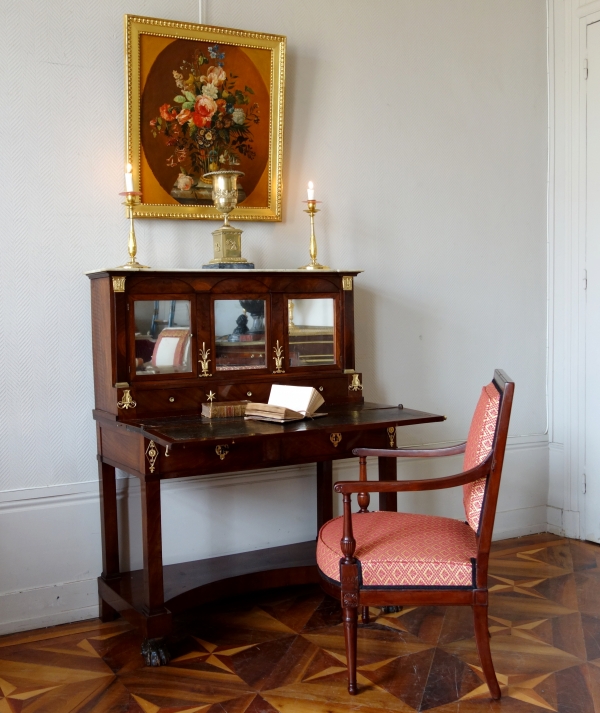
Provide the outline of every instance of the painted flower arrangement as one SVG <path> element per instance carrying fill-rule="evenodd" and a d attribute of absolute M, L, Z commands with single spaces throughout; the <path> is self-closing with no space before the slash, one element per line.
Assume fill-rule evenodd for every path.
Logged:
<path fill-rule="evenodd" d="M 195 52 L 192 61 L 184 61 L 179 71 L 173 70 L 173 76 L 179 92 L 174 98 L 172 104 L 166 103 L 159 107 L 159 115 L 150 121 L 154 138 L 161 134 L 173 152 L 166 161 L 169 167 L 179 167 L 180 171 L 177 181 L 177 189 L 188 192 L 204 173 L 238 165 L 242 156 L 251 160 L 255 158 L 251 125 L 260 122 L 258 103 L 252 101 L 251 96 L 255 94 L 251 87 L 245 85 L 243 90 L 235 86 L 239 77 L 230 72 L 228 76 L 224 64 L 225 54 L 216 43 L 208 48 L 210 60 L 199 49 Z"/>

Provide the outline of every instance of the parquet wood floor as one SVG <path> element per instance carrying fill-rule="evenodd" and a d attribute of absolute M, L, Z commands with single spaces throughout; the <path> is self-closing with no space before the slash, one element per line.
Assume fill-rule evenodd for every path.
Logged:
<path fill-rule="evenodd" d="M 600 713 L 600 546 L 543 534 L 495 543 L 490 569 L 492 653 L 504 697 L 498 702 L 490 701 L 475 649 L 470 608 L 413 607 L 385 617 L 373 608 L 374 622 L 359 629 L 359 695 L 352 698 L 347 695 L 344 646 L 339 605 L 313 586 L 268 592 L 246 600 L 230 600 L 178 618 L 173 661 L 166 667 L 151 669 L 143 667 L 138 633 L 122 620 L 103 625 L 97 620 L 0 637 L 0 713 L 307 713 L 434 711 L 438 713 L 471 713 L 555 711 L 559 713 Z"/>

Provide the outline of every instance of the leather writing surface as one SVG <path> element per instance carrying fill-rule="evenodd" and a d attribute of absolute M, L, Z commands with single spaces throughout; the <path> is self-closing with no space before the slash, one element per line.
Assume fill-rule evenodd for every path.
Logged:
<path fill-rule="evenodd" d="M 343 429 L 350 430 L 442 421 L 444 416 L 403 408 L 378 406 L 374 408 L 364 408 L 363 404 L 332 407 L 328 410 L 328 415 L 314 420 L 308 419 L 285 424 L 280 424 L 255 421 L 247 421 L 240 417 L 213 421 L 195 416 L 148 420 L 131 424 L 129 428 L 138 430 L 148 437 L 166 444 L 187 443 L 238 438 L 280 436 L 291 433 Z"/>

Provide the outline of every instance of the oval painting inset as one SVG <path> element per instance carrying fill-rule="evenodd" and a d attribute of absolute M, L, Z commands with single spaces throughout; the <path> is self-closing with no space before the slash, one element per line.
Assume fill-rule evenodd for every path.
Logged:
<path fill-rule="evenodd" d="M 195 205 L 212 205 L 212 185 L 201 180 L 204 173 L 216 170 L 241 170 L 245 175 L 240 180 L 239 204 L 248 207 L 264 207 L 268 206 L 269 182 L 268 160 L 269 156 L 270 99 L 268 88 L 271 68 L 271 52 L 267 50 L 180 39 L 175 40 L 143 35 L 143 53 L 150 60 L 142 64 L 140 127 L 142 148 L 141 187 L 145 203 Z"/>

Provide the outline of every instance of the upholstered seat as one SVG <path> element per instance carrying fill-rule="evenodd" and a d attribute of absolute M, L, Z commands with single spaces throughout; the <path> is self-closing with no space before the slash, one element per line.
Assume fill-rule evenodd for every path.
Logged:
<path fill-rule="evenodd" d="M 514 390 L 514 384 L 503 371 L 495 370 L 493 381 L 482 389 L 465 443 L 438 449 L 380 449 L 358 448 L 352 452 L 360 458 L 359 481 L 337 482 L 334 489 L 343 495 L 343 516 L 325 523 L 318 534 L 317 561 L 324 589 L 333 596 L 339 596 L 342 605 L 348 670 L 348 689 L 351 694 L 357 693 L 357 629 L 358 609 L 362 610 L 363 623 L 369 623 L 369 606 L 427 605 L 432 606 L 460 605 L 473 607 L 475 638 L 484 676 L 493 699 L 501 695 L 490 652 L 487 612 L 488 602 L 487 573 L 490 547 Z M 443 517 L 391 512 L 397 506 L 378 512 L 369 512 L 370 493 L 392 493 L 441 489 L 462 486 L 466 522 Z M 462 473 L 450 476 L 420 480 L 370 482 L 367 478 L 367 457 L 390 458 L 416 458 L 452 456 L 465 453 Z M 360 512 L 352 514 L 352 493 L 357 495 Z"/>
<path fill-rule="evenodd" d="M 477 554 L 476 537 L 471 527 L 466 523 L 449 518 L 416 514 L 391 512 L 368 512 L 353 517 L 353 529 L 357 544 L 355 556 L 361 563 L 362 587 L 474 587 L 474 560 Z M 317 547 L 317 562 L 322 573 L 337 584 L 340 580 L 340 561 L 343 556 L 340 545 L 343 534 L 343 516 L 327 522 L 320 530 Z"/>

